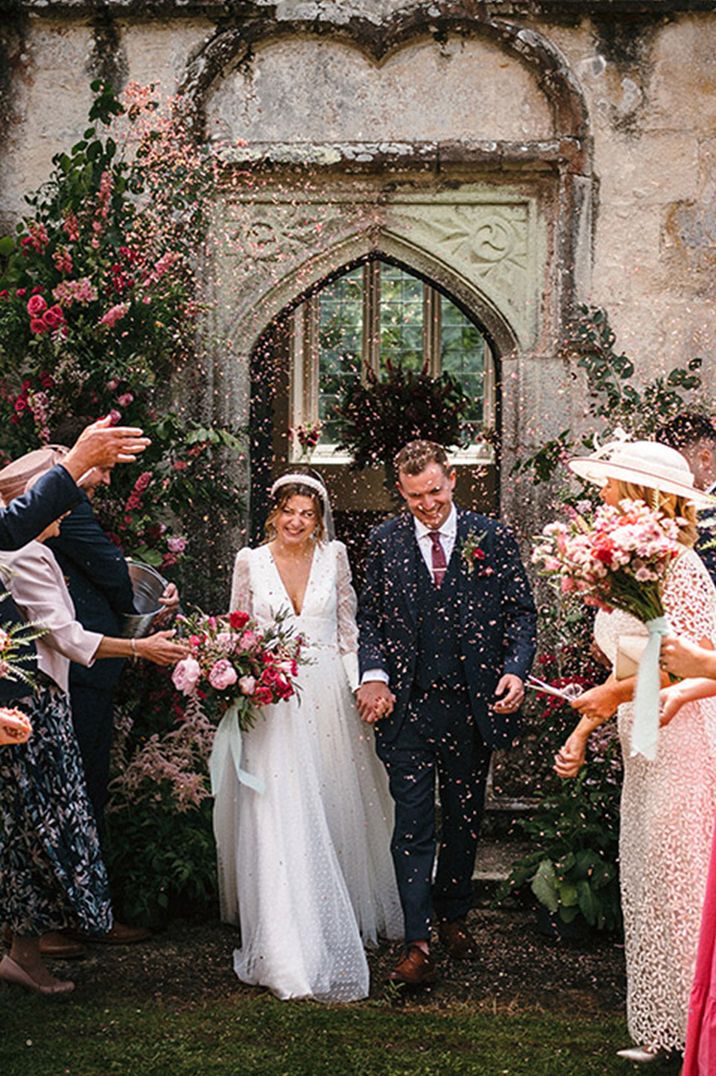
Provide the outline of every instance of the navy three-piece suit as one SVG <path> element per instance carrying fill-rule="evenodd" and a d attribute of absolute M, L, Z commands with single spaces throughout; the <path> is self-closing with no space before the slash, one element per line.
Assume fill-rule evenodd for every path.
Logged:
<path fill-rule="evenodd" d="M 536 611 L 517 545 L 508 528 L 484 516 L 458 508 L 455 545 L 441 586 L 435 587 L 416 540 L 414 519 L 408 512 L 380 525 L 370 535 L 365 564 L 365 581 L 358 604 L 360 673 L 380 669 L 386 674 L 396 701 L 392 714 L 376 722 L 376 747 L 388 773 L 396 813 L 392 849 L 405 920 L 407 942 L 430 938 L 431 906 L 440 921 L 462 919 L 470 908 L 472 875 L 490 757 L 494 748 L 508 746 L 518 732 L 518 714 L 497 714 L 492 707 L 497 681 L 507 672 L 525 679 L 533 660 L 536 643 Z M 435 788 L 436 771 L 440 794 L 442 829 L 435 883 L 431 879 L 436 845 Z M 470 572 L 463 549 L 468 538 L 479 539 L 480 559 L 473 559 Z"/>

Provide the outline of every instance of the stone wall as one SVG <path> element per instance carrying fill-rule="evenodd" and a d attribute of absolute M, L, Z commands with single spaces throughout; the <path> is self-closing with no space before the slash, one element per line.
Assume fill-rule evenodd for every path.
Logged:
<path fill-rule="evenodd" d="M 84 127 L 92 77 L 160 83 L 166 92 L 184 91 L 194 112 L 198 137 L 248 141 L 242 158 L 281 163 L 284 190 L 297 160 L 315 192 L 372 190 L 377 205 L 388 188 L 444 198 L 446 189 L 520 189 L 536 208 L 522 309 L 516 314 L 487 292 L 475 312 L 486 318 L 492 301 L 505 325 L 505 430 L 509 451 L 515 452 L 578 417 L 584 405 L 556 357 L 563 323 L 578 301 L 606 306 L 621 344 L 646 376 L 701 353 L 712 378 L 716 352 L 714 162 L 716 151 L 716 19 L 712 3 L 617 0 L 471 3 L 394 0 L 338 0 L 231 3 L 110 0 L 101 6 L 79 0 L 17 0 L 0 28 L 2 103 L 0 158 L 0 220 L 7 226 L 23 211 L 23 194 L 47 177 L 52 154 L 78 138 Z M 252 334 L 261 330 L 261 303 L 274 312 L 283 269 L 280 261 L 271 280 L 249 305 L 259 312 L 231 361 L 246 364 Z M 335 266 L 327 237 L 307 251 L 305 264 Z M 455 271 L 457 287 L 480 287 L 464 266 Z M 436 255 L 416 239 L 416 258 Z"/>

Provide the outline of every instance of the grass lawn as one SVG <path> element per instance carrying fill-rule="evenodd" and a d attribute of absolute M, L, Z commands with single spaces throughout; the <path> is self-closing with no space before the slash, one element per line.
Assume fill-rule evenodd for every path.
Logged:
<path fill-rule="evenodd" d="M 568 1076 L 628 1072 L 631 1068 L 614 1057 L 614 1050 L 627 1042 L 623 1018 L 615 1015 L 568 1017 L 536 1011 L 484 1013 L 457 1004 L 448 1011 L 421 1006 L 395 1008 L 391 1001 L 377 1001 L 346 1007 L 327 1007 L 309 1003 L 281 1003 L 266 995 L 178 1004 L 153 1001 L 137 1006 L 119 998 L 111 1003 L 90 1000 L 80 1005 L 68 999 L 50 1003 L 6 990 L 0 1001 L 0 1071 L 6 1076 L 97 1076 L 114 1073 L 130 1076 L 197 1074 L 296 1074 L 432 1074 L 451 1073 Z"/>

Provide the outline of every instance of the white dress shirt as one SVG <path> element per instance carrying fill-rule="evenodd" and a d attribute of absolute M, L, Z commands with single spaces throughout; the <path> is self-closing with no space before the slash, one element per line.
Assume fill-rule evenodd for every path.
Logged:
<path fill-rule="evenodd" d="M 439 529 L 429 528 L 414 516 L 414 524 L 416 541 L 431 579 L 433 575 L 432 554 L 433 545 L 430 537 L 431 533 L 439 533 L 445 556 L 446 564 L 449 564 L 455 545 L 457 534 L 457 512 L 453 502 L 448 516 Z M 373 681 L 379 681 L 388 684 L 390 679 L 384 669 L 366 669 L 361 678 L 361 684 Z"/>

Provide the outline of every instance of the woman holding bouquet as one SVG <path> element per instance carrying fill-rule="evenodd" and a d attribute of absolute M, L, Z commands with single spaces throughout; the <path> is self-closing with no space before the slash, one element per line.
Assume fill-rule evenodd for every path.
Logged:
<path fill-rule="evenodd" d="M 571 705 L 583 716 L 556 758 L 555 770 L 562 777 L 574 777 L 584 762 L 588 735 L 616 712 L 624 762 L 620 836 L 620 880 L 625 928 L 628 1026 L 636 1046 L 618 1052 L 626 1059 L 642 1063 L 684 1047 L 689 993 L 693 976 L 716 807 L 716 699 L 691 700 L 674 719 L 659 729 L 655 757 L 651 760 L 634 752 L 634 678 L 617 680 L 613 673 L 605 683 L 588 691 Z M 666 446 L 649 442 L 618 442 L 588 458 L 571 460 L 570 467 L 582 478 L 602 486 L 601 499 L 615 509 L 624 500 L 641 501 L 675 523 L 680 552 L 673 559 L 660 588 L 665 614 L 673 631 L 693 641 L 716 637 L 716 591 L 703 563 L 692 548 L 697 535 L 695 505 L 712 500 L 694 489 L 692 475 L 682 455 Z M 617 607 L 610 612 L 600 609 L 595 620 L 595 641 L 614 664 L 622 637 L 648 634 L 644 624 Z"/>
<path fill-rule="evenodd" d="M 238 782 L 233 767 L 226 767 L 215 805 L 222 917 L 241 926 L 241 946 L 233 957 L 237 976 L 246 983 L 268 987 L 279 999 L 310 997 L 324 1001 L 352 1001 L 368 995 L 369 979 L 364 944 L 374 944 L 379 936 L 399 937 L 402 919 L 390 852 L 391 806 L 386 781 L 351 695 L 358 682 L 356 604 L 345 547 L 330 537 L 330 504 L 321 477 L 306 468 L 296 468 L 273 483 L 265 544 L 255 549 L 243 548 L 236 558 L 230 610 L 247 612 L 262 626 L 270 626 L 280 611 L 306 639 L 298 684 L 301 695 L 267 707 L 245 737 L 241 765 L 264 786 L 262 792 Z"/>

